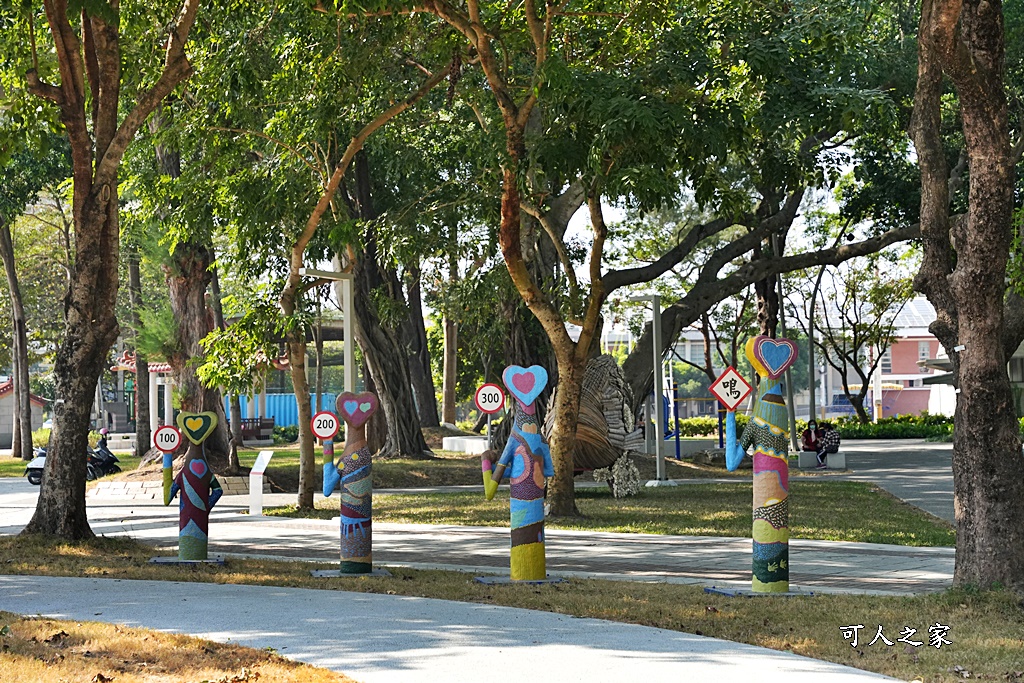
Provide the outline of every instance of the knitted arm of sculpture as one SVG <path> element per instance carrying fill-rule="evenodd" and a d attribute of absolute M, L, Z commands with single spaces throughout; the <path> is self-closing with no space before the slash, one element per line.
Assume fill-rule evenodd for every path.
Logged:
<path fill-rule="evenodd" d="M 735 471 L 739 466 L 746 453 L 747 448 L 750 444 L 749 427 L 745 429 L 740 442 L 737 442 L 736 432 L 737 430 L 736 415 L 734 411 L 729 411 L 726 416 L 726 466 L 729 471 Z"/>
<path fill-rule="evenodd" d="M 325 497 L 330 497 L 340 483 L 341 475 L 335 462 L 332 460 L 323 464 L 323 493 Z"/>
<path fill-rule="evenodd" d="M 210 491 L 208 500 L 209 508 L 211 511 L 223 494 L 223 490 L 216 477 L 212 476 L 210 483 Z"/>
<path fill-rule="evenodd" d="M 521 442 L 514 429 L 513 430 L 499 459 L 492 468 L 490 462 L 486 459 L 482 461 L 482 470 L 485 493 L 486 500 L 492 500 L 504 475 L 505 471 L 511 463 L 516 449 Z"/>
<path fill-rule="evenodd" d="M 169 505 L 179 493 L 180 489 L 180 480 L 182 475 L 181 473 L 175 478 L 170 486 L 165 489 L 165 505 Z"/>

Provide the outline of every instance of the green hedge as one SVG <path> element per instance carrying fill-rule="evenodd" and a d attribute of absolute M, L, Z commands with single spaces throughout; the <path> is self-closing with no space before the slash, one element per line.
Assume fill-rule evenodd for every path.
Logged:
<path fill-rule="evenodd" d="M 839 418 L 831 421 L 839 430 L 843 439 L 868 439 L 931 438 L 952 435 L 953 421 L 952 417 L 924 413 L 920 415 L 905 415 L 883 419 L 876 423 L 861 424 L 854 418 Z M 681 436 L 695 437 L 704 436 L 717 436 L 718 420 L 714 417 L 695 417 L 678 421 Z M 737 414 L 738 429 L 742 430 L 749 418 L 743 414 Z M 807 421 L 797 419 L 797 433 L 807 428 Z M 1022 418 L 1022 432 L 1024 432 L 1024 418 Z"/>
<path fill-rule="evenodd" d="M 32 434 L 32 438 L 33 448 L 47 447 L 49 443 L 51 433 L 51 429 L 47 428 L 41 428 L 36 430 Z M 90 431 L 88 438 L 89 448 L 95 448 L 100 437 L 99 433 L 95 431 Z"/>
<path fill-rule="evenodd" d="M 298 425 L 292 425 L 290 426 L 275 426 L 273 432 L 273 441 L 275 445 L 290 444 L 296 442 L 298 439 Z"/>

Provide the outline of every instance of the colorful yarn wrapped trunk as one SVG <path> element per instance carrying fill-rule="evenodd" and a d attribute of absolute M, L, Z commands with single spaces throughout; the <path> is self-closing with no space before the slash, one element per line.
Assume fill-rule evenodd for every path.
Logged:
<path fill-rule="evenodd" d="M 203 443 L 216 427 L 217 419 L 215 414 L 206 412 L 197 414 L 181 412 L 178 417 L 177 422 L 183 434 L 191 441 L 183 467 L 172 481 L 171 477 L 173 458 L 171 454 L 165 454 L 163 462 L 164 504 L 168 505 L 180 492 L 179 507 L 179 546 L 178 557 L 180 561 L 204 561 L 208 559 L 209 514 L 223 492 L 206 459 Z"/>
<path fill-rule="evenodd" d="M 772 593 L 789 591 L 789 570 L 788 449 L 789 445 L 788 414 L 783 393 L 782 373 L 795 361 L 797 347 L 788 340 L 775 340 L 760 336 L 748 340 L 746 354 L 755 370 L 761 377 L 753 414 L 737 444 L 735 437 L 735 413 L 727 415 L 727 462 L 731 470 L 738 466 L 741 453 L 753 446 L 753 537 L 752 590 L 756 592 Z"/>
<path fill-rule="evenodd" d="M 538 365 L 526 369 L 511 365 L 503 375 L 504 383 L 516 399 L 515 423 L 507 443 L 497 463 L 493 463 L 485 456 L 482 461 L 485 494 L 488 500 L 492 499 L 506 470 L 510 471 L 510 509 L 511 543 L 510 574 L 512 580 L 534 581 L 546 579 L 544 520 L 544 501 L 547 477 L 553 476 L 553 466 L 549 448 L 542 438 L 534 402 L 547 383 L 547 373 Z"/>
<path fill-rule="evenodd" d="M 330 496 L 335 488 L 340 485 L 340 572 L 346 574 L 363 574 L 372 572 L 372 454 L 366 442 L 366 422 L 378 407 L 377 399 L 373 394 L 365 393 L 357 395 L 347 392 L 340 395 L 337 400 L 338 411 L 347 424 L 345 445 L 340 461 L 335 461 L 333 454 L 333 442 L 324 443 L 324 496 Z"/>

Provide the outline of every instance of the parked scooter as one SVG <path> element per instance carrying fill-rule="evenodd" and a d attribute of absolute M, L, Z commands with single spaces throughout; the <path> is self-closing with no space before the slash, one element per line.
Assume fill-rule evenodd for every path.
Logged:
<path fill-rule="evenodd" d="M 105 476 L 121 472 L 121 470 L 117 463 L 119 462 L 118 458 L 105 448 L 98 448 L 95 450 L 90 449 L 88 453 L 87 476 L 87 480 L 93 480 Z"/>
<path fill-rule="evenodd" d="M 95 450 L 90 449 L 88 454 L 87 475 L 87 480 L 92 480 L 112 474 L 119 473 L 121 470 L 117 464 L 119 460 L 107 447 L 107 437 L 108 431 L 105 427 L 100 430 L 100 438 Z"/>
<path fill-rule="evenodd" d="M 29 483 L 33 485 L 41 485 L 43 475 L 47 450 L 41 447 L 34 450 L 34 459 L 30 461 L 26 467 L 25 474 Z"/>
<path fill-rule="evenodd" d="M 106 447 L 106 429 L 101 429 L 101 437 L 96 449 L 87 449 L 87 480 L 94 480 L 101 477 L 120 472 L 119 459 Z M 34 458 L 26 465 L 25 475 L 29 483 L 33 485 L 41 485 L 43 478 L 47 449 L 41 447 L 34 450 Z"/>

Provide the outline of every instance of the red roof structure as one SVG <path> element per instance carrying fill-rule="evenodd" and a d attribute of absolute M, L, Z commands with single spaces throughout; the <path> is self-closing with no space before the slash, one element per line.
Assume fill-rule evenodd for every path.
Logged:
<path fill-rule="evenodd" d="M 13 392 L 13 379 L 8 380 L 0 385 L 0 398 L 1 398 L 8 394 Z M 30 402 L 42 408 L 46 407 L 46 401 L 42 398 L 30 393 Z"/>

